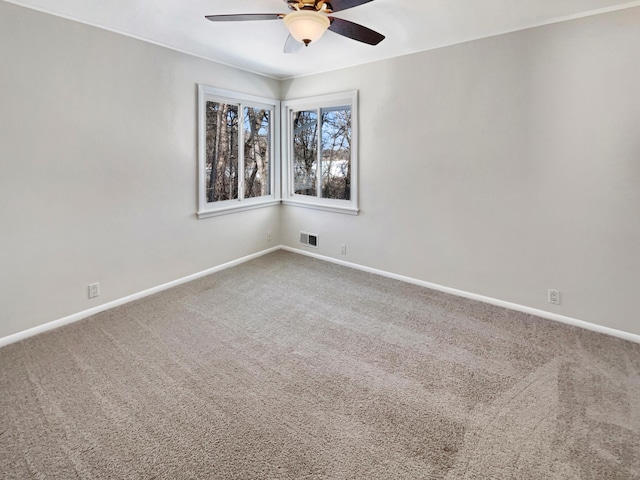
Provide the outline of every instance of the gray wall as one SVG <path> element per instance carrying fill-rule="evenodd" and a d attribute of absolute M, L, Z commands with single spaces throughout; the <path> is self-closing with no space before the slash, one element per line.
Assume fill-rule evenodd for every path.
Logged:
<path fill-rule="evenodd" d="M 298 230 L 320 233 L 321 254 L 455 288 L 569 316 L 629 332 L 640 333 L 637 309 L 640 280 L 640 71 L 640 8 L 635 8 L 281 83 L 101 30 L 0 2 L 0 226 L 0 338 L 283 243 L 295 247 Z M 274 207 L 197 221 L 196 83 L 261 95 L 289 98 L 354 89 L 360 90 L 360 215 L 356 217 L 293 207 Z M 563 304 L 557 308 L 545 302 L 547 287 L 562 290 Z M 99 280 L 103 294 L 95 300 L 87 299 L 87 284 Z M 339 255 L 340 242 L 348 244 L 348 256 Z M 274 232 L 273 242 L 266 242 L 266 230 Z"/>
<path fill-rule="evenodd" d="M 633 333 L 640 334 L 640 124 L 640 7 L 496 37 L 315 76 L 297 78 L 283 83 L 282 97 L 288 99 L 349 89 L 360 90 L 360 215 L 355 217 L 284 206 L 282 235 L 284 243 L 296 248 L 298 230 L 319 233 L 321 254 L 458 289 L 560 314 Z M 562 290 L 562 306 L 553 306 L 546 302 L 547 288 Z M 339 255 L 339 243 L 347 243 L 347 257 Z"/>
<path fill-rule="evenodd" d="M 76 313 L 279 244 L 279 206 L 197 221 L 196 88 L 197 82 L 264 96 L 279 96 L 278 82 L 70 21 L 0 2 L 0 309 L 0 337 Z M 102 296 L 92 300 L 87 299 L 87 284 L 100 281 Z M 266 242 L 266 230 L 275 232 L 271 244 Z"/>

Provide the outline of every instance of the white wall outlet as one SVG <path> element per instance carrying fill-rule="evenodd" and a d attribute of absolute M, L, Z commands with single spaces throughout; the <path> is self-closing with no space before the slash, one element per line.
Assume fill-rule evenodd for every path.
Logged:
<path fill-rule="evenodd" d="M 560 305 L 560 293 L 558 290 L 550 289 L 548 291 L 548 302 L 552 304 Z"/>
<path fill-rule="evenodd" d="M 272 235 L 271 231 L 268 231 L 267 234 L 267 241 L 271 241 L 272 239 Z"/>
<path fill-rule="evenodd" d="M 88 297 L 90 298 L 94 298 L 100 295 L 100 290 L 99 283 L 93 283 L 88 285 Z"/>
<path fill-rule="evenodd" d="M 340 247 L 340 252 L 342 255 L 346 255 L 346 244 L 341 244 Z"/>

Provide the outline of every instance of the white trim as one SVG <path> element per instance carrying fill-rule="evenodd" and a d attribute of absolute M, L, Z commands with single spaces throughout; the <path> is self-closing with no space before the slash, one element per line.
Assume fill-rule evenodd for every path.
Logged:
<path fill-rule="evenodd" d="M 279 100 L 198 84 L 198 204 L 197 217 L 200 219 L 277 204 L 280 199 L 280 160 L 279 156 L 280 148 L 280 116 L 281 104 Z M 209 100 L 238 106 L 239 123 L 238 128 L 238 168 L 240 173 L 238 177 L 238 199 L 210 203 L 206 201 L 206 188 L 207 177 L 205 169 L 206 161 L 206 104 Z M 242 146 L 244 142 L 244 107 L 254 107 L 266 109 L 271 112 L 269 119 L 269 170 L 270 194 L 259 197 L 249 198 L 244 198 L 244 150 Z"/>
<path fill-rule="evenodd" d="M 240 202 L 236 205 L 227 206 L 213 210 L 198 211 L 197 215 L 199 219 L 239 212 L 278 205 L 282 202 L 279 200 L 270 200 L 253 203 L 247 203 L 248 199 L 244 202 Z"/>
<path fill-rule="evenodd" d="M 65 14 L 20 0 L 3 0 L 8 3 L 39 12 L 93 27 L 120 35 L 177 52 L 239 70 L 260 76 L 270 78 L 279 81 L 283 80 L 283 74 L 273 75 L 239 66 L 216 59 L 213 57 L 183 49 L 175 46 L 111 27 L 103 25 L 99 23 L 81 19 L 72 15 Z"/>
<path fill-rule="evenodd" d="M 286 205 L 313 209 L 331 212 L 336 213 L 340 213 L 352 215 L 358 215 L 360 209 L 356 208 L 339 206 L 333 205 L 327 205 L 318 203 L 314 203 L 292 200 L 282 200 L 282 204 Z"/>
<path fill-rule="evenodd" d="M 0 348 L 5 346 L 68 324 L 73 323 L 101 312 L 148 296 L 168 289 L 229 268 L 246 262 L 275 251 L 280 250 L 280 245 L 272 248 L 255 253 L 184 277 L 151 288 L 74 314 L 4 337 L 0 338 Z"/>
<path fill-rule="evenodd" d="M 281 162 L 282 188 L 281 193 L 284 204 L 292 205 L 337 213 L 347 213 L 353 215 L 359 215 L 358 202 L 359 195 L 358 188 L 359 178 L 358 165 L 359 161 L 358 144 L 358 90 L 348 91 L 316 96 L 281 101 Z M 291 133 L 293 129 L 293 111 L 312 110 L 318 111 L 318 121 L 320 122 L 320 112 L 323 108 L 344 107 L 349 105 L 351 112 L 351 158 L 350 169 L 351 179 L 349 200 L 345 200 L 321 198 L 319 188 L 316 196 L 299 195 L 295 193 L 293 174 L 293 158 Z M 321 185 L 321 148 L 318 149 L 317 185 Z M 317 145 L 321 145 L 320 139 Z"/>
<path fill-rule="evenodd" d="M 623 4 L 610 6 L 564 16 L 557 17 L 514 29 L 508 29 L 493 33 L 470 37 L 466 39 L 440 44 L 434 46 L 414 48 L 399 53 L 383 56 L 373 59 L 356 62 L 333 68 L 328 68 L 307 73 L 289 75 L 276 77 L 281 81 L 285 81 L 346 70 L 350 68 L 408 56 L 419 53 L 437 50 L 463 44 L 524 31 L 546 26 L 614 12 L 640 6 L 640 0 L 636 0 Z"/>
<path fill-rule="evenodd" d="M 617 11 L 640 6 L 640 0 L 636 0 L 626 3 L 554 18 L 519 28 L 506 30 L 497 33 L 472 37 L 468 39 L 447 43 L 430 47 L 413 49 L 396 54 L 384 56 L 374 59 L 362 61 L 339 67 L 298 74 L 289 75 L 285 73 L 271 74 L 225 62 L 215 58 L 183 49 L 158 41 L 103 25 L 99 23 L 80 19 L 72 15 L 65 14 L 40 6 L 36 6 L 21 0 L 4 0 L 5 2 L 50 15 L 90 26 L 131 38 L 187 55 L 260 76 L 276 80 L 280 82 L 343 70 L 349 68 L 415 54 L 439 49 L 484 39 L 554 24 Z"/>
<path fill-rule="evenodd" d="M 351 101 L 357 101 L 357 90 L 346 91 L 309 97 L 303 97 L 292 99 L 283 100 L 282 103 L 286 103 L 286 106 L 297 111 L 306 110 L 316 110 L 319 108 L 330 107 L 339 107 L 344 106 Z"/>
<path fill-rule="evenodd" d="M 281 249 L 291 252 L 312 257 L 321 260 L 397 280 L 458 296 L 505 308 L 516 311 L 533 315 L 550 320 L 609 335 L 640 344 L 640 335 L 607 327 L 577 319 L 530 307 L 464 291 L 396 274 L 314 253 L 287 246 L 281 246 Z"/>
<path fill-rule="evenodd" d="M 528 314 L 605 334 L 640 344 L 640 335 L 603 326 L 577 319 L 529 307 L 436 284 L 337 259 L 323 255 L 283 245 L 279 245 L 211 268 L 107 303 L 4 337 L 0 338 L 0 348 L 2 347 L 83 319 L 101 312 L 148 296 L 205 276 L 246 262 L 281 249 L 336 264 L 427 288 Z"/>

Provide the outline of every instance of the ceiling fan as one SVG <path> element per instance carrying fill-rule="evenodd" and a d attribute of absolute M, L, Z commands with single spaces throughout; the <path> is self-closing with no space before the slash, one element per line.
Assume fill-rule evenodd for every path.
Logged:
<path fill-rule="evenodd" d="M 290 34 L 285 43 L 284 53 L 295 53 L 305 46 L 320 39 L 326 30 L 328 30 L 351 39 L 375 46 L 383 40 L 385 36 L 373 30 L 353 22 L 328 15 L 370 2 L 374 0 L 283 0 L 292 12 L 288 13 L 260 14 L 239 14 L 209 15 L 204 17 L 213 22 L 224 21 L 279 20 L 283 20 Z"/>

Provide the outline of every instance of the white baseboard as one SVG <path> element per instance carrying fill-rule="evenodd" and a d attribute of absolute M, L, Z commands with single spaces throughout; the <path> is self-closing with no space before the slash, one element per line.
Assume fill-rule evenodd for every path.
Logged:
<path fill-rule="evenodd" d="M 280 249 L 312 257 L 321 260 L 416 285 L 462 297 L 494 305 L 575 326 L 620 338 L 640 344 L 640 335 L 633 334 L 569 317 L 489 297 L 451 288 L 369 267 L 302 250 L 287 246 L 281 245 L 228 262 L 131 295 L 31 328 L 5 337 L 0 338 L 0 347 L 23 340 L 30 337 L 83 319 L 101 312 L 145 297 L 202 277 L 246 262 Z"/>
<path fill-rule="evenodd" d="M 205 276 L 246 262 L 272 252 L 279 250 L 281 246 L 277 246 L 272 248 L 253 254 L 181 278 L 107 303 L 40 325 L 5 337 L 0 338 L 0 347 L 17 342 L 32 336 L 75 322 L 109 309 L 134 301 L 159 292 Z"/>
<path fill-rule="evenodd" d="M 547 319 L 575 326 L 620 338 L 636 343 L 640 343 L 640 335 L 627 332 L 595 324 L 581 320 L 526 306 L 447 287 L 369 267 L 298 249 L 287 246 L 281 246 L 282 249 L 287 251 L 308 256 L 325 261 L 409 283 L 454 295 L 533 315 Z"/>

